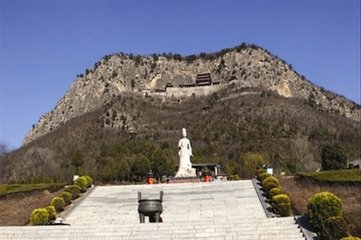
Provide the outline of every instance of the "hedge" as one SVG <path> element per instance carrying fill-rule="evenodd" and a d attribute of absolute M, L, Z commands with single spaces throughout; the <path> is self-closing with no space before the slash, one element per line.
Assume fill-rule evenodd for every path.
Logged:
<path fill-rule="evenodd" d="M 277 195 L 282 194 L 284 193 L 282 189 L 278 187 L 274 187 L 276 188 L 272 188 L 269 192 L 270 199 L 271 197 L 272 199 L 272 197 Z"/>
<path fill-rule="evenodd" d="M 44 225 L 48 222 L 49 218 L 49 214 L 47 210 L 48 209 L 43 208 L 39 208 L 34 210 L 33 211 L 30 218 L 30 223 L 33 225 Z"/>
<path fill-rule="evenodd" d="M 285 194 L 281 194 L 277 195 L 273 197 L 272 198 L 272 202 L 277 203 L 275 204 L 285 203 L 289 203 L 291 202 L 289 196 Z"/>
<path fill-rule="evenodd" d="M 57 212 L 60 212 L 64 210 L 65 203 L 63 198 L 59 197 L 54 197 L 51 201 L 50 205 L 54 206 Z"/>
<path fill-rule="evenodd" d="M 71 202 L 72 198 L 72 194 L 69 192 L 65 192 L 65 191 L 61 193 L 59 197 L 63 198 L 65 203 L 65 205 L 69 205 Z"/>
<path fill-rule="evenodd" d="M 69 185 L 71 186 L 66 186 L 64 191 L 67 192 L 71 193 L 72 194 L 72 198 L 73 200 L 79 197 L 81 193 L 80 190 L 80 188 L 76 185 Z"/>
<path fill-rule="evenodd" d="M 265 172 L 261 174 L 260 174 L 258 178 L 256 179 L 262 183 L 263 181 L 264 180 L 269 177 L 271 176 L 271 175 Z"/>
<path fill-rule="evenodd" d="M 291 209 L 291 203 L 280 203 L 276 205 L 276 211 L 279 215 L 283 217 L 290 216 L 292 212 Z"/>
<path fill-rule="evenodd" d="M 285 194 L 280 194 L 272 197 L 272 202 L 274 203 L 276 212 L 277 213 L 282 216 L 290 216 L 291 214 L 291 202 L 289 196 Z"/>
<path fill-rule="evenodd" d="M 56 218 L 56 210 L 54 206 L 50 205 L 45 208 L 47 211 L 49 215 L 48 221 L 49 220 L 55 220 Z"/>
<path fill-rule="evenodd" d="M 289 196 L 282 191 L 280 187 L 279 180 L 275 177 L 274 177 L 267 173 L 262 173 L 258 178 L 265 190 L 268 196 L 272 201 L 273 208 L 275 213 L 280 215 L 281 216 L 290 216 L 292 212 L 291 209 L 291 202 Z"/>
<path fill-rule="evenodd" d="M 80 188 L 80 192 L 84 193 L 85 191 L 86 193 L 88 184 L 87 178 L 86 178 L 83 176 L 78 178 L 74 181 L 74 185 L 78 186 Z"/>
<path fill-rule="evenodd" d="M 86 175 L 82 177 L 86 178 L 87 182 L 87 186 L 88 188 L 92 186 L 93 184 L 93 180 L 90 176 Z"/>
<path fill-rule="evenodd" d="M 271 182 L 266 182 L 263 186 L 267 193 L 268 195 L 270 191 L 270 190 L 274 188 L 278 188 L 280 187 L 279 183 L 274 182 L 270 181 Z"/>
<path fill-rule="evenodd" d="M 263 185 L 267 184 L 271 182 L 273 182 L 279 185 L 279 181 L 276 177 L 270 176 L 266 178 L 260 183 Z"/>
<path fill-rule="evenodd" d="M 349 236 L 350 237 L 345 237 L 340 240 L 361 240 L 361 238 L 357 237 Z"/>

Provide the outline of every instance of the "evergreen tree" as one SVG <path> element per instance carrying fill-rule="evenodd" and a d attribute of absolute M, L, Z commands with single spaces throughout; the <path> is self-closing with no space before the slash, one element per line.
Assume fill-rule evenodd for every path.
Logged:
<path fill-rule="evenodd" d="M 79 149 L 74 150 L 71 154 L 71 158 L 70 156 L 71 162 L 71 164 L 74 165 L 75 169 L 75 174 L 78 175 L 79 175 L 79 170 L 80 168 L 84 163 L 83 155 Z"/>
<path fill-rule="evenodd" d="M 132 166 L 132 173 L 136 175 L 136 176 L 139 181 L 139 178 L 143 178 L 150 172 L 151 168 L 151 162 L 148 157 L 142 154 L 138 154 L 134 160 Z"/>
<path fill-rule="evenodd" d="M 175 166 L 173 162 L 171 160 L 169 152 L 166 150 L 156 149 L 151 156 L 152 167 L 152 171 L 155 177 L 159 178 L 165 175 L 172 175 L 174 174 Z"/>
<path fill-rule="evenodd" d="M 335 143 L 336 144 L 328 144 L 323 147 L 322 148 L 321 152 L 322 166 L 322 170 L 332 170 L 345 169 L 347 165 L 347 159 L 346 155 L 344 151 L 339 144 Z"/>

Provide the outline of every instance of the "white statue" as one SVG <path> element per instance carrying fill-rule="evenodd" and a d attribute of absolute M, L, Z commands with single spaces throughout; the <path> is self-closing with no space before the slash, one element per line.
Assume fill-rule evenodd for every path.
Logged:
<path fill-rule="evenodd" d="M 182 132 L 183 138 L 179 140 L 178 146 L 179 150 L 178 155 L 179 153 L 179 168 L 177 173 L 174 177 L 195 177 L 196 175 L 195 169 L 192 166 L 190 159 L 191 156 L 193 156 L 190 142 L 188 138 L 186 138 L 186 129 L 182 127 Z"/>

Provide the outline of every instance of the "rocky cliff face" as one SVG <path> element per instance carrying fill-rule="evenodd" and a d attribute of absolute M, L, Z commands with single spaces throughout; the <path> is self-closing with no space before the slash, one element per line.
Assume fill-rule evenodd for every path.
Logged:
<path fill-rule="evenodd" d="M 64 96 L 52 111 L 42 116 L 37 124 L 36 123 L 24 140 L 24 145 L 54 130 L 71 119 L 81 116 L 86 113 L 94 111 L 118 98 L 127 91 L 142 94 L 152 94 L 163 95 L 166 101 L 168 95 L 164 92 L 172 86 L 172 91 L 183 85 L 195 84 L 196 75 L 200 73 L 210 73 L 213 83 L 220 83 L 214 89 L 233 83 L 242 88 L 259 88 L 276 92 L 280 95 L 289 98 L 302 98 L 309 104 L 322 110 L 343 115 L 348 118 L 359 121 L 361 117 L 361 111 L 360 106 L 342 97 L 324 90 L 325 89 L 316 86 L 294 71 L 290 65 L 258 46 L 243 44 L 231 49 L 225 49 L 217 53 L 194 55 L 183 58 L 179 55 L 168 54 L 147 56 L 143 57 L 123 54 L 107 55 L 95 64 L 93 68 L 78 76 Z M 206 86 L 210 89 L 214 86 Z M 194 89 L 203 87 L 196 86 Z M 118 119 L 114 116 L 114 121 Z"/>

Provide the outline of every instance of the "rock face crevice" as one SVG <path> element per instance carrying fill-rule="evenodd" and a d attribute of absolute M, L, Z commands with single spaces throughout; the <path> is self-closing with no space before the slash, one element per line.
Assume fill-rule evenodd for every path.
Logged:
<path fill-rule="evenodd" d="M 343 115 L 348 118 L 359 121 L 361 117 L 361 111 L 360 106 L 342 97 L 327 91 L 315 85 L 293 70 L 291 65 L 273 55 L 266 50 L 254 45 L 243 45 L 211 54 L 201 54 L 197 57 L 189 57 L 183 58 L 177 55 L 167 55 L 137 56 L 122 54 L 107 55 L 94 65 L 92 69 L 86 70 L 84 74 L 79 74 L 66 93 L 60 100 L 52 111 L 43 115 L 24 139 L 24 145 L 54 130 L 72 119 L 96 110 L 118 98 L 123 94 L 130 92 L 148 95 L 153 95 L 163 96 L 165 101 L 168 97 L 188 97 L 199 94 L 209 94 L 231 83 L 237 84 L 239 88 L 260 88 L 276 92 L 280 95 L 289 98 L 293 97 L 304 99 L 308 104 L 320 109 Z M 210 73 L 213 82 L 219 84 L 201 87 L 196 86 L 187 88 L 181 86 L 194 84 L 198 73 Z M 114 116 L 114 121 L 123 121 Z M 109 123 L 109 126 L 120 125 Z"/>

